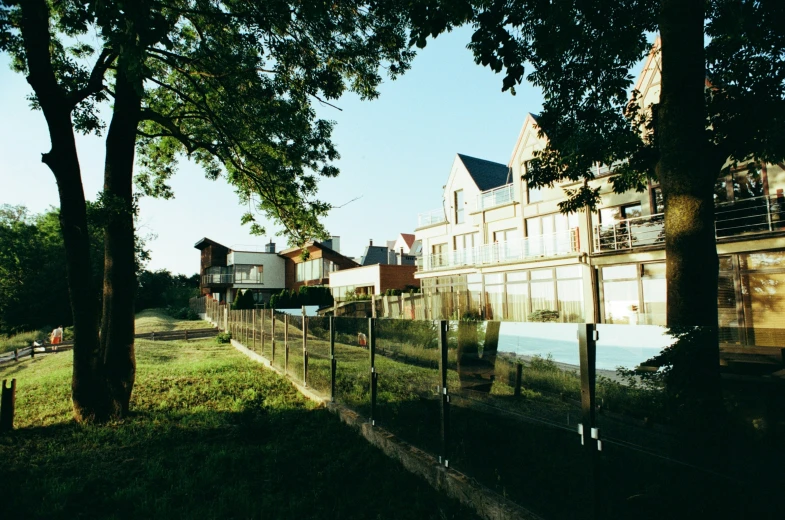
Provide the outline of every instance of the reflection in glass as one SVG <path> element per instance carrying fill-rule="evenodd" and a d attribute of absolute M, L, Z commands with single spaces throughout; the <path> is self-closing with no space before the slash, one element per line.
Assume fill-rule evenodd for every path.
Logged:
<path fill-rule="evenodd" d="M 525 283 L 507 284 L 507 297 L 508 319 L 512 321 L 526 321 L 530 311 L 528 307 L 528 285 Z"/>
<path fill-rule="evenodd" d="M 751 327 L 754 335 L 754 345 L 761 346 L 783 347 L 785 339 L 785 273 L 750 274 L 741 275 L 741 284 L 745 316 L 747 327 Z"/>
<path fill-rule="evenodd" d="M 557 283 L 558 303 L 558 307 L 560 314 L 560 321 L 571 323 L 578 323 L 583 321 L 583 303 L 582 280 L 559 280 Z"/>
<path fill-rule="evenodd" d="M 620 324 L 633 325 L 638 324 L 639 303 L 638 292 L 638 284 L 636 279 L 629 281 L 615 281 L 611 282 L 605 281 L 603 285 L 605 322 L 611 324 Z M 608 269 L 604 267 L 603 272 Z"/>
<path fill-rule="evenodd" d="M 486 285 L 486 319 L 499 320 L 504 319 L 504 285 Z"/>

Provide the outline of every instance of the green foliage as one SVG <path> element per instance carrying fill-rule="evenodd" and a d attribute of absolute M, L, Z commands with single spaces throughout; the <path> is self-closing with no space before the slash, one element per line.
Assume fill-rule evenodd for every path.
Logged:
<path fill-rule="evenodd" d="M 285 233 L 296 243 L 328 235 L 319 220 L 331 206 L 315 198 L 319 177 L 335 177 L 339 171 L 333 163 L 340 157 L 331 140 L 333 122 L 317 118 L 313 103 L 330 103 L 349 90 L 364 99 L 377 98 L 383 70 L 393 79 L 407 70 L 414 55 L 409 31 L 411 8 L 407 3 L 336 1 L 327 10 L 321 2 L 279 2 L 263 7 L 229 1 L 168 0 L 163 2 L 143 2 L 132 5 L 95 2 L 57 2 L 45 4 L 50 26 L 32 28 L 52 33 L 50 66 L 67 100 L 74 100 L 72 112 L 75 131 L 100 134 L 105 125 L 98 108 L 107 101 L 115 76 L 108 71 L 120 68 L 133 81 L 143 80 L 144 88 L 137 149 L 139 168 L 136 183 L 146 195 L 172 197 L 167 181 L 177 169 L 178 161 L 185 155 L 202 166 L 207 176 L 214 179 L 225 173 L 242 200 L 254 209 L 241 219 L 256 233 L 265 232 L 256 219 L 257 211 L 281 223 Z M 26 74 L 31 66 L 21 34 L 22 7 L 7 2 L 0 12 L 0 50 L 12 55 L 16 70 Z M 37 98 L 44 92 L 36 92 L 32 102 L 36 108 L 54 100 Z M 90 45 L 83 43 L 82 35 L 91 35 Z M 28 17 L 30 24 L 39 23 L 38 17 Z"/>
<path fill-rule="evenodd" d="M 231 305 L 232 310 L 253 309 L 255 306 L 255 301 L 253 296 L 253 292 L 249 290 L 246 290 L 241 293 L 238 293 Z"/>
<path fill-rule="evenodd" d="M 270 306 L 277 309 L 289 309 L 298 308 L 305 306 L 317 305 L 321 308 L 327 307 L 331 307 L 334 303 L 331 291 L 328 287 L 314 286 L 301 286 L 299 290 L 295 290 L 289 291 L 285 289 L 278 294 L 271 297 Z"/>
<path fill-rule="evenodd" d="M 533 322 L 558 322 L 560 317 L 559 311 L 549 310 L 538 310 L 533 312 L 528 315 L 528 321 Z"/>
<path fill-rule="evenodd" d="M 165 308 L 166 314 L 176 319 L 185 320 L 199 320 L 199 316 L 194 310 L 189 307 L 182 307 L 170 306 Z"/>
<path fill-rule="evenodd" d="M 225 344 L 230 342 L 232 338 L 232 336 L 231 332 L 220 332 L 216 337 L 215 341 L 219 344 Z"/>
<path fill-rule="evenodd" d="M 53 209 L 41 214 L 32 214 L 23 206 L 1 205 L 0 210 L 0 321 L 0 333 L 11 333 L 19 331 L 70 324 L 72 319 L 66 275 L 66 254 L 59 222 L 59 209 Z M 95 298 L 100 299 L 103 274 L 103 245 L 102 211 L 96 204 L 88 203 L 87 212 L 89 229 L 93 288 L 78 288 L 93 291 Z M 143 240 L 136 238 L 136 256 L 137 266 L 142 266 L 148 255 Z M 187 305 L 187 299 L 182 305 Z"/>
<path fill-rule="evenodd" d="M 144 270 L 138 274 L 135 308 L 139 311 L 150 308 L 171 308 L 179 310 L 188 306 L 189 299 L 198 295 L 199 281 L 199 275 L 195 274 L 189 277 L 181 274 L 173 275 L 167 270 L 163 269 L 155 271 Z"/>

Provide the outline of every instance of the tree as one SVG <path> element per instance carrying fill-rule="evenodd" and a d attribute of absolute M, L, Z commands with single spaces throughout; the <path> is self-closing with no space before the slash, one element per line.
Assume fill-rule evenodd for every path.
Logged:
<path fill-rule="evenodd" d="M 311 102 L 334 100 L 349 88 L 364 98 L 376 97 L 382 64 L 392 78 L 406 70 L 414 53 L 408 49 L 406 3 L 340 0 L 326 4 L 318 0 L 255 2 L 191 0 L 97 2 L 85 0 L 0 0 L 0 50 L 12 53 L 16 69 L 25 75 L 33 90 L 33 106 L 43 112 L 53 146 L 42 158 L 57 180 L 61 204 L 60 221 L 64 236 L 75 337 L 72 395 L 76 420 L 102 420 L 127 413 L 135 375 L 133 336 L 134 267 L 133 256 L 135 203 L 132 178 L 136 151 L 142 171 L 137 181 L 145 193 L 171 197 L 166 181 L 183 154 L 200 164 L 213 179 L 224 171 L 244 202 L 281 222 L 295 243 L 327 235 L 318 220 L 330 207 L 314 198 L 318 176 L 335 176 L 339 171 L 330 163 L 339 156 L 330 140 L 332 124 L 316 118 Z M 97 105 L 112 99 L 112 114 L 107 130 L 104 184 L 101 202 L 105 212 L 103 300 L 100 323 L 97 302 L 88 297 L 91 280 L 86 208 L 73 132 L 103 132 Z M 97 47 L 79 41 L 80 35 L 97 34 Z M 262 233 L 250 211 L 243 220 Z"/>
<path fill-rule="evenodd" d="M 665 239 L 667 282 L 667 323 L 675 337 L 690 336 L 680 360 L 689 360 L 690 367 L 676 373 L 689 373 L 687 392 L 709 421 L 721 416 L 713 413 L 719 403 L 717 311 L 719 269 L 714 228 L 714 185 L 721 172 L 747 163 L 752 170 L 762 163 L 780 163 L 785 157 L 785 3 L 772 0 L 513 0 L 466 0 L 462 2 L 432 1 L 432 9 L 442 9 L 443 17 L 426 16 L 414 33 L 419 45 L 453 25 L 469 22 L 476 29 L 469 44 L 477 62 L 504 74 L 503 89 L 512 91 L 524 78 L 542 89 L 545 102 L 536 122 L 549 144 L 536 155 L 523 177 L 530 187 L 551 187 L 564 181 L 580 183 L 560 206 L 563 212 L 595 208 L 600 200 L 598 187 L 590 185 L 595 164 L 616 165 L 611 181 L 615 192 L 642 191 L 648 178 L 659 180 L 665 204 Z M 647 37 L 658 31 L 661 39 L 661 92 L 658 104 L 641 108 L 635 91 L 630 102 L 631 68 L 651 50 Z M 693 326 L 704 326 L 697 341 L 689 331 Z"/>
<path fill-rule="evenodd" d="M 470 46 L 477 62 L 504 73 L 503 90 L 511 90 L 525 78 L 543 90 L 545 101 L 537 122 L 549 145 L 536 155 L 523 178 L 533 189 L 566 181 L 583 183 L 569 192 L 560 208 L 567 213 L 582 208 L 594 209 L 599 201 L 599 188 L 590 185 L 595 164 L 617 165 L 611 180 L 615 191 L 643 190 L 648 177 L 659 180 L 665 201 L 668 319 L 669 326 L 717 325 L 717 290 L 718 264 L 714 232 L 714 188 L 717 177 L 729 168 L 748 163 L 753 168 L 765 162 L 781 162 L 785 156 L 785 34 L 781 29 L 785 14 L 782 2 L 749 0 L 620 0 L 543 2 L 539 0 L 480 0 L 463 2 L 463 10 L 452 3 L 445 7 L 444 24 L 422 24 L 417 35 L 435 33 L 462 21 L 475 25 Z M 657 30 L 661 34 L 662 88 L 659 104 L 640 108 L 635 91 L 631 103 L 628 91 L 634 78 L 629 72 L 652 48 L 647 37 Z M 532 71 L 525 76 L 525 65 Z"/>

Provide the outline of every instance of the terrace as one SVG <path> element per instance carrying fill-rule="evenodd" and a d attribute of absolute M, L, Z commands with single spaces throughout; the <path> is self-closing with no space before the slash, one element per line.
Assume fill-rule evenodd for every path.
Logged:
<path fill-rule="evenodd" d="M 763 196 L 732 202 L 717 204 L 715 212 L 715 235 L 718 240 L 741 235 L 770 233 L 785 230 L 785 199 L 781 196 Z M 595 224 L 593 234 L 595 251 L 603 252 L 633 249 L 664 244 L 665 238 L 664 213 L 622 220 L 609 224 Z"/>
<path fill-rule="evenodd" d="M 443 223 L 447 221 L 444 210 L 440 208 L 418 214 L 418 223 L 417 228 L 422 228 Z"/>
<path fill-rule="evenodd" d="M 418 261 L 418 272 L 426 271 L 521 261 L 537 258 L 557 256 L 575 253 L 579 250 L 578 235 L 578 228 L 550 234 L 534 236 L 515 240 L 482 245 L 474 248 L 452 251 L 446 253 L 425 255 Z"/>
<path fill-rule="evenodd" d="M 482 192 L 477 198 L 477 211 L 481 211 L 508 204 L 514 202 L 514 195 L 513 184 L 507 184 L 507 185 Z"/>

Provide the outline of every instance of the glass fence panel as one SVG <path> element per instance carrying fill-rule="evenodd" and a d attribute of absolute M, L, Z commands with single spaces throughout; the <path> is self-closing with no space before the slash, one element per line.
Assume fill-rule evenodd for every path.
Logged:
<path fill-rule="evenodd" d="M 370 407 L 370 357 L 368 345 L 369 320 L 365 318 L 348 318 L 340 317 L 335 319 L 336 392 L 335 398 L 336 402 L 343 404 L 365 417 L 369 417 Z"/>
<path fill-rule="evenodd" d="M 596 421 L 602 441 L 600 460 L 601 501 L 606 518 L 636 518 L 643 509 L 653 518 L 771 518 L 780 507 L 773 504 L 773 498 L 785 482 L 781 470 L 783 458 L 781 446 L 785 436 L 785 388 L 774 374 L 782 370 L 782 356 L 770 356 L 768 363 L 751 350 L 745 353 L 733 348 L 731 357 L 719 347 L 719 333 L 716 329 L 694 327 L 678 329 L 650 326 L 598 325 L 596 372 Z"/>
<path fill-rule="evenodd" d="M 406 441 L 438 457 L 441 448 L 440 420 L 441 400 L 438 390 L 440 383 L 439 360 L 439 338 L 438 321 L 387 320 L 379 319 L 376 323 L 376 344 L 375 367 L 378 374 L 377 399 L 375 418 L 376 424 L 390 431 Z"/>
<path fill-rule="evenodd" d="M 287 318 L 285 314 L 275 311 L 274 316 L 275 322 L 274 327 L 274 331 L 271 323 L 271 334 L 272 338 L 271 345 L 271 359 L 272 365 L 281 370 L 285 369 L 285 353 L 288 342 L 287 334 L 284 332 L 287 330 L 286 323 Z"/>
<path fill-rule="evenodd" d="M 307 320 L 307 338 L 308 368 L 306 380 L 308 386 L 325 396 L 329 396 L 331 383 L 330 342 L 330 329 L 329 318 L 325 317 L 309 317 Z"/>
<path fill-rule="evenodd" d="M 303 355 L 303 317 L 300 315 L 290 315 L 288 318 L 288 340 L 287 344 L 288 348 L 286 365 L 286 370 L 288 375 L 298 382 L 303 382 L 304 375 L 303 366 L 304 368 Z"/>
<path fill-rule="evenodd" d="M 576 518 L 585 516 L 591 495 L 590 464 L 577 432 L 580 415 L 579 349 L 576 324 L 491 322 L 451 322 L 448 338 L 451 439 L 448 455 L 450 465 L 510 499 L 547 518 Z"/>

